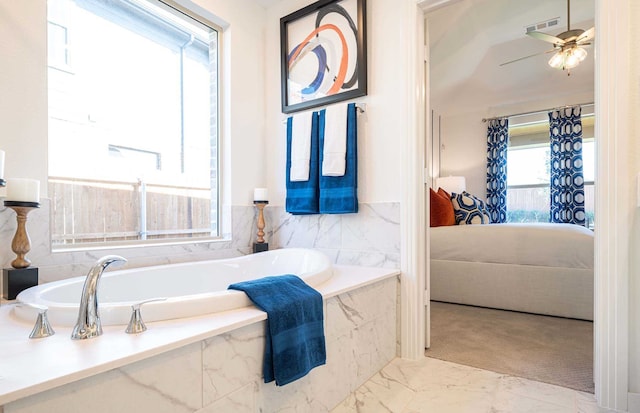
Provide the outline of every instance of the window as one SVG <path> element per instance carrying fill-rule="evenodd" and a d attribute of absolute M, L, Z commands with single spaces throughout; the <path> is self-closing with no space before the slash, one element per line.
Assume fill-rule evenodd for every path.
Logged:
<path fill-rule="evenodd" d="M 59 68 L 66 68 L 69 64 L 69 59 L 67 46 L 68 44 L 68 36 L 67 29 L 65 26 L 51 22 L 48 22 L 48 57 L 49 65 Z"/>
<path fill-rule="evenodd" d="M 157 0 L 48 0 L 49 38 L 49 193 L 52 199 L 52 244 L 57 246 L 112 242 L 126 243 L 146 240 L 215 237 L 219 235 L 218 226 L 218 32 L 211 23 L 170 3 Z"/>
<path fill-rule="evenodd" d="M 510 139 L 507 158 L 507 222 L 549 222 L 550 197 L 549 186 L 550 165 L 549 124 L 544 116 L 540 119 L 528 119 L 524 122 L 510 121 L 509 133 Z M 583 106 L 582 122 L 583 126 L 583 166 L 585 198 L 585 210 L 587 217 L 587 226 L 593 228 L 594 214 L 595 142 L 593 132 L 593 114 L 586 113 Z"/>

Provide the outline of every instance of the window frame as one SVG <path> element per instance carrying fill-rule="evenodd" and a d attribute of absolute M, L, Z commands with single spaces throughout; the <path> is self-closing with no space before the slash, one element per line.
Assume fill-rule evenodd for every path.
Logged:
<path fill-rule="evenodd" d="M 523 184 L 507 185 L 507 194 L 510 189 L 536 189 L 547 188 L 551 185 L 548 181 L 543 183 L 527 184 Z M 539 143 L 535 144 L 523 144 L 512 147 L 510 144 L 507 150 L 508 152 L 512 150 L 523 150 L 546 147 L 549 143 Z M 587 138 L 583 138 L 583 143 L 592 142 L 596 144 L 595 136 L 591 136 Z M 585 189 L 588 185 L 595 187 L 595 180 L 585 180 L 584 183 Z M 583 118 L 591 117 L 595 116 L 592 114 L 583 115 Z M 541 121 L 533 123 L 546 123 L 548 128 L 548 121 Z M 593 222 L 592 220 L 587 228 L 593 228 Z M 507 177 L 509 172 L 507 168 Z M 521 126 L 519 124 L 515 127 Z"/>
<path fill-rule="evenodd" d="M 210 218 L 216 222 L 215 234 L 207 236 L 197 236 L 204 231 L 196 228 L 192 233 L 195 237 L 177 237 L 181 234 L 185 234 L 186 230 L 175 229 L 174 237 L 151 239 L 141 238 L 133 240 L 120 240 L 62 244 L 51 244 L 52 252 L 61 252 L 84 251 L 127 248 L 137 248 L 151 246 L 165 246 L 225 242 L 229 240 L 225 234 L 222 207 L 223 181 L 221 172 L 222 138 L 223 124 L 221 103 L 223 102 L 221 76 L 223 65 L 222 58 L 223 54 L 224 28 L 202 14 L 211 14 L 194 4 L 187 8 L 175 0 L 135 0 L 133 1 L 151 2 L 175 14 L 182 14 L 216 32 L 215 63 L 215 77 L 211 77 L 215 84 L 215 100 L 211 100 L 215 105 L 215 130 L 211 125 L 211 132 L 215 133 L 215 155 L 215 179 L 211 179 L 211 183 L 215 185 L 216 191 L 209 191 L 211 203 L 215 203 L 215 209 L 212 208 Z M 63 68 L 58 65 L 51 65 L 47 57 L 48 68 L 72 73 L 70 65 Z M 51 24 L 60 25 L 60 22 L 47 20 L 47 25 Z M 58 178 L 47 173 L 47 181 Z M 138 218 L 142 219 L 145 214 L 138 213 Z M 67 58 L 70 59 L 70 53 L 67 48 Z M 67 42 L 69 35 L 67 31 Z M 83 181 L 82 177 L 77 179 Z"/>

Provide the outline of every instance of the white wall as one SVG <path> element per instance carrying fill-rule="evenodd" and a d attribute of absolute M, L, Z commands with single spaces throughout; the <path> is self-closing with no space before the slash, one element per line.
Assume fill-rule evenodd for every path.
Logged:
<path fill-rule="evenodd" d="M 456 115 L 442 114 L 440 122 L 440 176 L 464 176 L 466 180 L 467 191 L 481 198 L 485 198 L 486 176 L 486 125 L 481 120 L 484 116 L 485 110 Z"/>
<path fill-rule="evenodd" d="M 47 157 L 47 85 L 46 0 L 33 1 L 5 2 L 0 3 L 0 59 L 2 66 L 0 73 L 0 148 L 6 152 L 5 177 L 21 177 L 38 179 L 42 182 L 41 191 L 46 197 Z"/>
<path fill-rule="evenodd" d="M 367 15 L 368 96 L 352 100 L 367 103 L 367 114 L 359 115 L 358 128 L 358 195 L 360 203 L 370 203 L 399 201 L 401 197 L 400 175 L 401 137 L 407 134 L 406 117 L 407 91 L 400 80 L 407 69 L 408 50 L 401 46 L 407 43 L 402 30 L 392 28 L 402 27 L 404 7 L 398 7 L 393 1 L 367 0 Z M 281 111 L 280 84 L 280 46 L 279 19 L 311 3 L 307 0 L 282 0 L 267 10 L 266 51 L 266 126 L 266 148 L 268 185 L 271 191 L 271 202 L 276 205 L 284 205 L 285 196 L 286 126 L 283 121 L 286 117 Z"/>
<path fill-rule="evenodd" d="M 223 86 L 222 92 L 224 97 L 221 106 L 224 110 L 222 128 L 223 140 L 221 149 L 223 154 L 222 165 L 226 194 L 231 196 L 231 205 L 253 205 L 253 188 L 266 186 L 264 174 L 266 160 L 264 156 L 264 109 L 265 55 L 264 51 L 265 19 L 266 13 L 264 8 L 251 1 L 209 0 L 194 0 L 201 6 L 224 21 L 223 44 L 222 56 L 225 60 L 222 68 Z"/>

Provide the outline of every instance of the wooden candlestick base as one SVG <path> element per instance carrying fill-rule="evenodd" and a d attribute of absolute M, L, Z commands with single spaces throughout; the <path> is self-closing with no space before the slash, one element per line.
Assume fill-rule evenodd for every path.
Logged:
<path fill-rule="evenodd" d="M 29 236 L 26 230 L 27 215 L 32 210 L 39 207 L 39 203 L 31 202 L 5 201 L 4 205 L 14 210 L 17 215 L 17 228 L 11 245 L 12 251 L 18 256 L 11 262 L 12 268 L 20 269 L 29 267 L 31 264 L 30 260 L 26 258 L 26 254 L 30 251 L 31 244 Z"/>
<path fill-rule="evenodd" d="M 265 223 L 263 210 L 268 203 L 268 201 L 254 201 L 254 203 L 258 209 L 258 213 L 257 226 L 258 230 L 256 243 L 254 243 L 253 252 L 262 252 L 268 250 L 268 243 L 266 243 L 264 239 L 265 231 L 264 233 Z"/>

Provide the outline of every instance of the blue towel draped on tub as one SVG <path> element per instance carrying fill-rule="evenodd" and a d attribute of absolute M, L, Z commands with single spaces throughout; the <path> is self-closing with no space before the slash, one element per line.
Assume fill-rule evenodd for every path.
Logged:
<path fill-rule="evenodd" d="M 277 386 L 281 386 L 303 377 L 313 368 L 326 363 L 326 354 L 323 321 L 323 302 L 322 295 L 295 275 L 280 275 L 232 284 L 227 288 L 245 292 L 257 307 L 268 314 L 263 371 L 265 384 L 274 380 Z"/>
<path fill-rule="evenodd" d="M 319 177 L 320 185 L 319 213 L 323 214 L 333 214 L 358 213 L 357 184 L 357 116 L 355 103 L 350 103 L 347 107 L 346 154 L 346 161 L 345 172 L 343 176 L 323 176 L 321 171 Z M 320 158 L 319 165 L 323 163 L 323 154 L 325 127 L 325 118 L 326 110 L 322 110 L 319 115 L 319 131 L 320 149 L 319 154 Z"/>
<path fill-rule="evenodd" d="M 309 178 L 305 181 L 291 181 L 291 174 L 293 131 L 293 125 L 294 117 L 287 118 L 287 145 L 286 168 L 286 211 L 294 215 L 300 215 L 315 214 L 319 213 L 319 190 L 318 175 L 319 171 L 318 160 L 318 113 L 313 111 L 312 115 L 309 172 Z"/>

